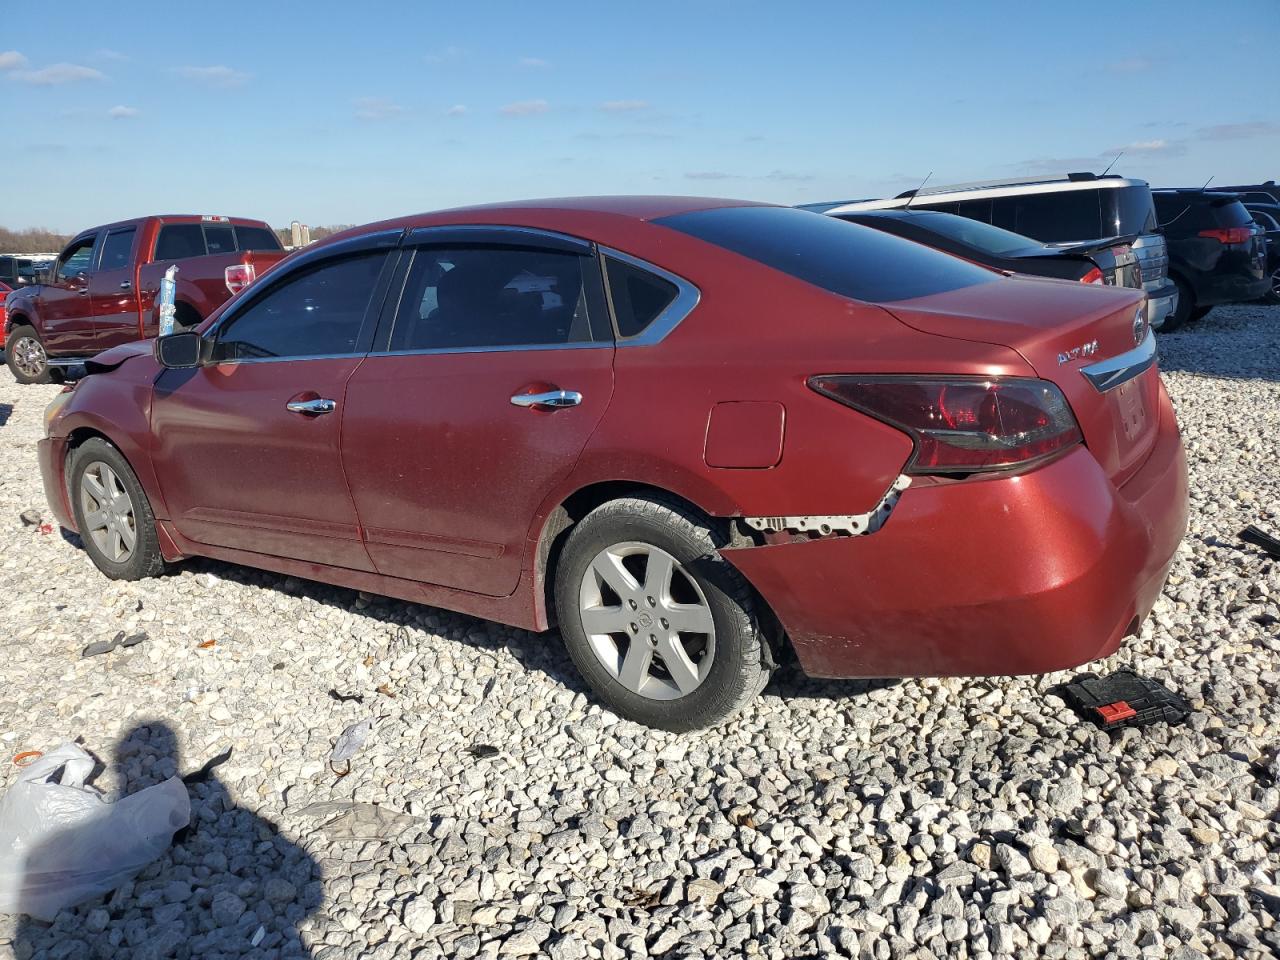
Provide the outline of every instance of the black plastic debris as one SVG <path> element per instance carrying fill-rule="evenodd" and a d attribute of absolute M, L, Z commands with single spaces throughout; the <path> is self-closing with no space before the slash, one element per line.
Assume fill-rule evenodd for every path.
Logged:
<path fill-rule="evenodd" d="M 1131 671 L 1122 670 L 1103 677 L 1088 673 L 1079 675 L 1070 682 L 1054 688 L 1051 692 L 1060 697 L 1079 715 L 1105 730 L 1148 725 L 1162 721 L 1171 724 L 1181 723 L 1191 712 L 1189 702 L 1157 681 L 1141 677 Z"/>
<path fill-rule="evenodd" d="M 126 637 L 125 632 L 119 631 L 111 641 L 97 641 L 86 646 L 81 653 L 82 658 L 107 654 L 119 648 L 129 648 L 137 645 L 148 639 L 148 635 L 144 632 Z"/>
<path fill-rule="evenodd" d="M 209 760 L 197 770 L 182 776 L 182 781 L 188 785 L 206 782 L 212 774 L 215 768 L 228 762 L 232 755 L 232 747 Z"/>
<path fill-rule="evenodd" d="M 496 746 L 485 744 L 477 744 L 467 748 L 466 752 L 475 758 L 479 759 L 493 757 L 499 755 L 500 751 Z"/>
<path fill-rule="evenodd" d="M 1268 554 L 1272 559 L 1280 559 L 1280 540 L 1264 531 L 1255 525 L 1248 525 L 1239 535 L 1239 539 L 1243 542 L 1258 547 Z"/>
<path fill-rule="evenodd" d="M 341 694 L 335 689 L 331 688 L 328 692 L 328 696 L 333 700 L 339 703 L 355 702 L 359 704 L 363 704 L 364 700 L 363 696 L 356 694 Z"/>
<path fill-rule="evenodd" d="M 39 526 L 43 519 L 41 514 L 36 509 L 29 509 L 20 513 L 20 520 L 24 526 Z"/>

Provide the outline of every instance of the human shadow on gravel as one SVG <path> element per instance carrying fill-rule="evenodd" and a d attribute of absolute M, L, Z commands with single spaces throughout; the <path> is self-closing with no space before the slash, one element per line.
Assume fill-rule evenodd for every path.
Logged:
<path fill-rule="evenodd" d="M 21 916 L 12 945 L 17 960 L 104 960 L 127 957 L 133 960 L 206 960 L 240 958 L 295 960 L 312 956 L 299 937 L 298 925 L 319 907 L 322 897 L 319 866 L 304 849 L 282 836 L 274 823 L 236 804 L 212 764 L 184 777 L 191 802 L 191 824 L 177 833 L 167 852 L 110 894 L 61 911 L 51 923 Z M 120 795 L 131 794 L 180 773 L 181 765 L 175 732 L 164 722 L 147 722 L 128 731 L 115 748 L 114 766 L 121 776 Z"/>
<path fill-rule="evenodd" d="M 0 403 L 0 427 L 3 427 L 7 423 L 11 416 L 14 409 L 13 404 Z"/>

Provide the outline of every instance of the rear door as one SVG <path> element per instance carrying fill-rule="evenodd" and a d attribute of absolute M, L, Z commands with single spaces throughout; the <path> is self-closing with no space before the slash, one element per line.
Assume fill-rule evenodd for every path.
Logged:
<path fill-rule="evenodd" d="M 385 280 L 388 249 L 376 246 L 376 236 L 325 250 L 323 256 L 304 260 L 225 315 L 214 332 L 213 360 L 193 370 L 166 370 L 156 382 L 152 407 L 153 457 L 172 520 L 182 535 L 199 543 L 365 571 L 373 570 L 360 539 L 357 518 L 343 473 L 339 445 L 347 382 L 367 351 Z"/>
<path fill-rule="evenodd" d="M 93 352 L 94 334 L 90 285 L 97 254 L 100 232 L 95 231 L 77 238 L 65 249 L 56 262 L 52 276 L 40 293 L 41 336 L 46 350 L 52 354 L 84 354 Z"/>
<path fill-rule="evenodd" d="M 103 241 L 97 269 L 90 280 L 90 294 L 94 318 L 93 348 L 99 350 L 140 339 L 138 297 L 136 287 L 135 249 L 138 241 L 138 231 L 135 225 L 109 229 Z"/>
<path fill-rule="evenodd" d="M 343 458 L 370 557 L 380 573 L 495 596 L 509 595 L 517 586 L 533 516 L 554 487 L 568 475 L 610 401 L 613 387 L 613 342 L 598 267 L 589 245 L 575 239 L 500 228 L 436 228 L 412 234 L 397 297 L 389 298 L 380 345 L 350 379 L 343 419 Z"/>

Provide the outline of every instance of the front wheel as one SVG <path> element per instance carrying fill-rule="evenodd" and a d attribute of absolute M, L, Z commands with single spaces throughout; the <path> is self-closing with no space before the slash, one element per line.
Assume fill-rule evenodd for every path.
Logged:
<path fill-rule="evenodd" d="M 87 553 L 99 570 L 111 579 L 136 580 L 158 575 L 165 567 L 160 551 L 154 517 L 147 498 L 134 472 L 122 454 L 108 442 L 99 438 L 91 438 L 75 450 L 69 485 L 75 519 Z"/>
<path fill-rule="evenodd" d="M 28 326 L 14 326 L 6 344 L 6 362 L 17 382 L 21 384 L 44 383 L 50 381 L 50 370 L 46 352 L 35 330 Z"/>
<path fill-rule="evenodd" d="M 610 502 L 587 514 L 570 533 L 556 570 L 555 589 L 557 613 L 566 646 L 577 668 L 601 700 L 622 716 L 656 727 L 679 732 L 715 725 L 736 713 L 758 694 L 768 680 L 770 661 L 751 588 L 717 550 L 724 544 L 708 519 L 677 503 L 628 497 Z"/>
<path fill-rule="evenodd" d="M 1262 298 L 1263 302 L 1272 305 L 1280 305 L 1280 268 L 1277 268 L 1271 275 L 1270 279 L 1271 285 L 1269 290 Z"/>

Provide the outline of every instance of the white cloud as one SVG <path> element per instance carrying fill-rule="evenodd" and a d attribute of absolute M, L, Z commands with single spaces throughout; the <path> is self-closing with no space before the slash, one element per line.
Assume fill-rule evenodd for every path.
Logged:
<path fill-rule="evenodd" d="M 513 117 L 537 115 L 547 113 L 550 109 L 547 101 L 543 99 L 530 100 L 514 102 L 501 107 L 500 111 L 503 115 Z"/>
<path fill-rule="evenodd" d="M 355 100 L 355 115 L 358 119 L 367 120 L 374 120 L 385 119 L 403 114 L 404 110 L 402 106 L 384 97 L 363 97 Z"/>
<path fill-rule="evenodd" d="M 466 51 L 461 48 L 454 46 L 449 46 L 441 50 L 425 54 L 423 59 L 425 63 L 432 64 L 439 64 L 457 61 L 466 56 Z"/>
<path fill-rule="evenodd" d="M 538 69 L 550 66 L 549 61 L 540 58 L 530 57 L 523 57 L 518 60 L 518 66 L 526 68 Z"/>
<path fill-rule="evenodd" d="M 1248 122 L 1216 125 L 1200 129 L 1197 134 L 1199 139 L 1208 140 L 1246 139 L 1254 138 L 1280 136 L 1280 123 L 1264 121 Z"/>
<path fill-rule="evenodd" d="M 601 103 L 599 109 L 605 112 L 614 113 L 620 113 L 642 111 L 648 109 L 650 105 L 647 101 L 638 99 L 626 99 L 622 100 L 612 100 Z"/>
<path fill-rule="evenodd" d="M 111 108 L 107 111 L 107 116 L 114 120 L 125 119 L 138 116 L 140 111 L 136 108 L 122 105 L 118 105 Z"/>
<path fill-rule="evenodd" d="M 49 66 L 30 71 L 14 71 L 13 76 L 20 81 L 31 85 L 42 86 L 51 86 L 83 81 L 94 81 L 106 79 L 105 75 L 96 69 L 81 65 L 69 63 L 56 63 Z"/>
<path fill-rule="evenodd" d="M 251 75 L 224 65 L 214 65 L 212 66 L 187 66 L 175 68 L 175 72 L 181 77 L 214 87 L 225 88 L 241 86 L 249 80 Z"/>
<path fill-rule="evenodd" d="M 446 115 L 452 117 L 457 117 L 465 115 L 468 111 L 468 106 L 461 104 L 455 104 L 446 110 Z"/>
<path fill-rule="evenodd" d="M 27 62 L 27 58 L 22 54 L 14 49 L 7 51 L 0 51 L 0 71 L 13 70 L 25 66 Z"/>

